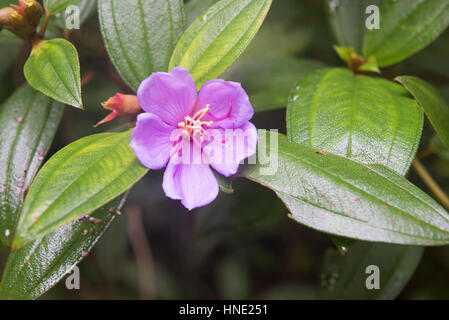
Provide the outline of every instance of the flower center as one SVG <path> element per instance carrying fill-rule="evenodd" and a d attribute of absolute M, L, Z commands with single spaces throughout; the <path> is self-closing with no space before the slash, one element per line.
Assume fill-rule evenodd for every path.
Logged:
<path fill-rule="evenodd" d="M 213 123 L 213 121 L 202 121 L 202 119 L 207 113 L 210 109 L 210 105 L 208 103 L 205 108 L 201 109 L 192 116 L 186 116 L 183 122 L 178 123 L 178 127 L 182 129 L 182 135 L 183 139 L 187 139 L 192 138 L 197 144 L 202 145 L 203 141 L 207 139 L 207 130 Z"/>

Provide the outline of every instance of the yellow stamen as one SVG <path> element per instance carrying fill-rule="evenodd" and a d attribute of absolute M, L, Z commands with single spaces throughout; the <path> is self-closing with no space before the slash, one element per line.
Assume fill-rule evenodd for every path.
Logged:
<path fill-rule="evenodd" d="M 203 108 L 198 111 L 192 116 L 186 116 L 183 122 L 178 123 L 178 127 L 182 129 L 182 135 L 183 139 L 191 137 L 194 142 L 200 145 L 205 141 L 203 140 L 208 139 L 206 129 L 213 125 L 213 121 L 201 121 L 210 109 L 210 105 L 208 103 L 205 108 Z"/>
<path fill-rule="evenodd" d="M 210 104 L 207 104 L 205 108 L 201 109 L 193 116 L 193 120 L 201 120 L 207 113 L 210 109 Z"/>

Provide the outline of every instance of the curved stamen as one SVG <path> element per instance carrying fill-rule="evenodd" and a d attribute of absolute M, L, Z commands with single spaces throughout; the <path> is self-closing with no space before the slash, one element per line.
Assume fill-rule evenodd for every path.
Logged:
<path fill-rule="evenodd" d="M 198 111 L 192 116 L 186 116 L 183 122 L 178 123 L 178 127 L 182 129 L 182 134 L 183 138 L 191 138 L 197 144 L 201 146 L 204 141 L 208 139 L 208 137 L 206 129 L 213 125 L 213 121 L 201 121 L 210 109 L 210 105 L 208 103 L 205 108 L 203 108 Z"/>
<path fill-rule="evenodd" d="M 210 104 L 207 104 L 205 108 L 201 109 L 197 112 L 195 114 L 193 117 L 193 120 L 201 120 L 207 113 L 210 109 Z"/>

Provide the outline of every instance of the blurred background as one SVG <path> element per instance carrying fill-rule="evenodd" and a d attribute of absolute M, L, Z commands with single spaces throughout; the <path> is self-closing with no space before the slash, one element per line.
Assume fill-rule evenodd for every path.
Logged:
<path fill-rule="evenodd" d="M 234 192 L 230 194 L 221 192 L 217 200 L 209 206 L 189 212 L 179 202 L 165 198 L 162 188 L 162 171 L 151 172 L 132 189 L 125 209 L 89 256 L 79 265 L 81 273 L 81 290 L 70 291 L 65 288 L 64 281 L 44 295 L 44 299 L 313 299 L 321 281 L 320 274 L 325 252 L 336 249 L 328 235 L 307 228 L 287 218 L 288 211 L 272 192 L 252 182 L 241 179 L 233 181 Z M 323 66 L 344 66 L 332 49 L 334 41 L 327 21 L 325 3 L 320 0 L 273 0 L 273 6 L 259 33 L 246 51 L 222 77 L 242 82 L 256 108 L 265 111 L 257 113 L 253 121 L 258 128 L 285 130 L 285 107 L 290 90 L 307 72 Z M 132 124 L 132 119 L 120 118 L 98 128 L 92 126 L 108 113 L 99 104 L 117 92 L 130 93 L 108 59 L 99 30 L 97 15 L 93 12 L 80 29 L 69 35 L 80 54 L 85 111 L 67 107 L 51 153 L 84 136 L 105 131 L 122 130 Z M 426 248 L 422 261 L 411 280 L 398 299 L 449 299 L 449 247 Z M 382 71 L 386 78 L 404 74 L 416 75 L 436 85 L 449 101 L 449 29 L 436 42 L 404 62 Z M 13 90 L 24 82 L 22 70 L 29 48 L 21 43 L 0 40 L 0 100 L 4 101 Z M 430 172 L 445 190 L 449 192 L 449 155 L 426 122 L 419 155 Z M 214 2 L 213 0 L 185 0 L 188 25 Z M 429 193 L 411 169 L 408 178 Z M 0 266 L 4 261 L 5 253 L 0 251 Z"/>

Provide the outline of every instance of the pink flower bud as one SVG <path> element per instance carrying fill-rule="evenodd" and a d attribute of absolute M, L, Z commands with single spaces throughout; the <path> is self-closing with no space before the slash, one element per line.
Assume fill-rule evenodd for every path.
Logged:
<path fill-rule="evenodd" d="M 116 93 L 116 95 L 108 99 L 106 102 L 102 103 L 103 108 L 113 111 L 108 116 L 101 121 L 97 123 L 94 127 L 96 127 L 101 124 L 108 122 L 112 120 L 119 115 L 136 115 L 141 112 L 141 109 L 137 99 L 137 96 L 133 95 L 127 95 Z"/>
<path fill-rule="evenodd" d="M 19 0 L 19 5 L 16 5 L 12 4 L 11 6 L 15 8 L 17 12 L 21 15 L 23 15 L 24 8 L 26 0 Z"/>

